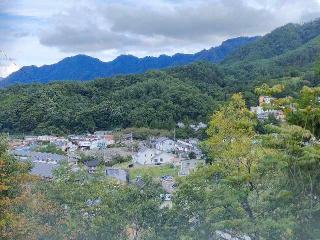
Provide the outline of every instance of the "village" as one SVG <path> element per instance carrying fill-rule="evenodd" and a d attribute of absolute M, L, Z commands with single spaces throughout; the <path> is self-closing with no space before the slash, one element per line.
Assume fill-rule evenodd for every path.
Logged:
<path fill-rule="evenodd" d="M 60 166 L 62 162 L 67 162 L 74 172 L 83 167 L 89 174 L 93 174 L 99 169 L 103 169 L 104 175 L 125 183 L 129 183 L 143 184 L 142 175 L 147 173 L 160 180 L 167 195 L 163 196 L 165 200 L 169 200 L 172 192 L 175 187 L 175 178 L 180 177 L 187 176 L 200 166 L 205 164 L 206 158 L 201 149 L 200 144 L 200 140 L 196 138 L 178 139 L 174 136 L 170 137 L 166 136 L 148 136 L 146 139 L 136 138 L 133 132 L 120 134 L 112 131 L 97 131 L 92 134 L 61 136 L 48 135 L 32 136 L 25 136 L 22 138 L 10 138 L 10 152 L 21 161 L 29 161 L 32 165 L 31 175 L 32 174 L 49 181 L 53 178 L 53 172 Z M 258 121 L 266 121 L 270 116 L 281 122 L 285 121 L 283 110 L 265 109 L 265 105 L 272 105 L 274 98 L 266 96 L 259 96 L 259 105 L 256 107 L 251 107 L 250 111 L 256 114 Z M 201 122 L 188 126 L 195 132 L 207 128 L 207 124 Z M 184 123 L 178 123 L 177 128 L 186 128 Z"/>
<path fill-rule="evenodd" d="M 179 139 L 162 136 L 149 136 L 146 140 L 135 138 L 134 133 L 124 134 L 119 135 L 118 133 L 110 131 L 97 131 L 92 134 L 61 136 L 48 135 L 32 136 L 25 136 L 21 138 L 10 137 L 9 145 L 11 154 L 21 161 L 30 162 L 32 165 L 31 174 L 38 176 L 43 179 L 49 181 L 54 177 L 54 170 L 58 168 L 63 162 L 67 162 L 73 171 L 77 171 L 81 168 L 86 170 L 89 174 L 93 174 L 97 171 L 102 169 L 106 177 L 110 177 L 125 183 L 133 183 L 142 184 L 141 175 L 148 173 L 161 181 L 164 189 L 167 193 L 171 193 L 174 189 L 175 185 L 175 177 L 188 175 L 199 166 L 205 164 L 205 158 L 199 146 L 200 141 L 195 138 L 183 139 Z M 207 126 L 202 124 L 192 126 L 197 130 Z M 168 195 L 163 198 L 170 198 Z"/>

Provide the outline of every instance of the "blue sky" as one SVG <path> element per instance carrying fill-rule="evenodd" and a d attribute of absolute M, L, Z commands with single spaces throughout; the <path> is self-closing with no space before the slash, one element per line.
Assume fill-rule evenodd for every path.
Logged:
<path fill-rule="evenodd" d="M 149 55 L 156 56 L 163 54 L 173 54 L 177 52 L 191 53 L 218 45 L 224 40 L 232 37 L 262 35 L 277 27 L 290 22 L 301 23 L 320 17 L 320 0 L 177 0 L 143 0 L 29 0 L 0 0 L 0 37 L 1 49 L 16 62 L 19 66 L 51 64 L 56 62 L 67 56 L 79 54 L 85 54 L 99 58 L 105 61 L 111 60 L 121 54 L 132 54 L 141 57 Z M 0 65 L 0 76 L 4 76 L 15 70 L 16 66 L 3 61 Z"/>

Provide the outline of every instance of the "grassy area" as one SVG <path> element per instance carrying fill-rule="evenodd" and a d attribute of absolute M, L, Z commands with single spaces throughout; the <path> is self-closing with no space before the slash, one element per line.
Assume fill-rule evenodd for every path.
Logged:
<path fill-rule="evenodd" d="M 61 149 L 54 144 L 52 143 L 47 143 L 49 144 L 44 144 L 40 146 L 39 146 L 34 150 L 38 152 L 49 153 L 62 155 L 66 155 L 66 153 Z"/>
<path fill-rule="evenodd" d="M 163 165 L 161 166 L 144 166 L 131 168 L 129 171 L 130 171 L 130 179 L 134 180 L 137 176 L 141 175 L 148 174 L 154 177 L 155 178 L 160 178 L 160 177 L 165 175 L 178 176 L 178 168 L 174 167 L 171 165 Z"/>
<path fill-rule="evenodd" d="M 147 166 L 136 166 L 133 168 L 128 168 L 128 165 L 132 162 L 125 162 L 114 165 L 113 167 L 128 169 L 130 174 L 130 179 L 132 180 L 136 179 L 137 176 L 142 175 L 148 174 L 154 177 L 155 178 L 160 178 L 160 177 L 165 175 L 178 176 L 178 172 L 179 170 L 178 168 L 173 166 L 174 165 L 163 165 L 157 166 L 153 165 Z"/>

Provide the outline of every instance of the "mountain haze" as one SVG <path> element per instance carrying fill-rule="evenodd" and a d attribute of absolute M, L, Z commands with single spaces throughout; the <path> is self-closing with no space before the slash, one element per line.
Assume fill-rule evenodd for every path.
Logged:
<path fill-rule="evenodd" d="M 49 65 L 45 65 L 41 67 L 29 66 L 24 67 L 13 73 L 1 82 L 0 86 L 4 87 L 19 83 L 25 84 L 34 82 L 43 83 L 59 80 L 78 80 L 83 81 L 110 76 L 137 73 L 142 73 L 148 70 L 154 69 L 161 69 L 170 67 L 183 65 L 197 61 L 208 61 L 214 63 L 219 63 L 227 56 L 240 47 L 256 41 L 260 37 L 240 37 L 238 38 L 230 39 L 223 42 L 220 46 L 211 48 L 207 50 L 203 50 L 194 54 L 181 54 L 179 53 L 172 56 L 162 55 L 158 57 L 149 57 L 140 58 L 130 55 L 122 55 L 109 62 L 103 62 L 96 58 L 94 58 L 84 55 L 78 55 L 66 58 L 55 64 Z"/>

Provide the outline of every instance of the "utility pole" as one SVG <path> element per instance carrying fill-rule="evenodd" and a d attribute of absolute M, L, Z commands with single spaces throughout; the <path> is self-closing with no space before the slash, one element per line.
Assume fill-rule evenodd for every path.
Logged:
<path fill-rule="evenodd" d="M 131 152 L 133 156 L 133 134 L 131 131 L 130 143 L 131 141 Z"/>

